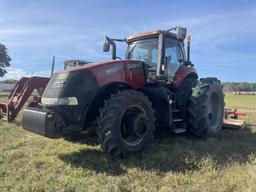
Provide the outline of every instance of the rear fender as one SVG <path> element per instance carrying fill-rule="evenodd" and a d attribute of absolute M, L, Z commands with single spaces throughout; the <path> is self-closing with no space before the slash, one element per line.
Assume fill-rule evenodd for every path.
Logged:
<path fill-rule="evenodd" d="M 175 79 L 173 83 L 173 86 L 176 88 L 181 85 L 181 84 L 186 77 L 189 76 L 196 76 L 194 77 L 198 78 L 198 75 L 195 69 L 196 68 L 185 66 L 181 66 L 178 70 L 176 74 Z"/>

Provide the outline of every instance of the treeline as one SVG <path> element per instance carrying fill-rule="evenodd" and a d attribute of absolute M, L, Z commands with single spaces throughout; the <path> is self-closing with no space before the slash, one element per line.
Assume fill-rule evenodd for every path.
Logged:
<path fill-rule="evenodd" d="M 223 88 L 224 92 L 256 92 L 256 83 L 239 82 L 225 82 L 227 83 L 223 83 Z"/>
<path fill-rule="evenodd" d="M 226 82 L 224 83 L 223 84 L 223 88 L 224 92 L 256 92 L 256 83 L 239 82 Z M 8 79 L 4 80 L 2 80 L 1 79 L 0 84 L 13 84 L 17 83 L 18 80 L 12 79 Z"/>
<path fill-rule="evenodd" d="M 18 80 L 12 79 L 8 79 L 4 80 L 2 80 L 1 79 L 0 84 L 14 84 L 18 82 Z"/>

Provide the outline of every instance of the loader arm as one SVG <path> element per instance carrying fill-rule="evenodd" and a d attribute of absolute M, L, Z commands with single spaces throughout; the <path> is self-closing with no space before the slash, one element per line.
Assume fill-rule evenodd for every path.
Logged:
<path fill-rule="evenodd" d="M 49 80 L 50 79 L 45 77 L 41 77 L 33 76 L 35 77 L 27 78 L 29 77 L 24 77 L 18 81 L 14 88 L 12 90 L 8 97 L 8 101 L 1 101 L 0 104 L 0 119 L 3 119 L 5 116 L 7 121 L 11 121 L 15 119 L 19 112 L 27 101 L 33 92 L 35 90 L 39 90 L 43 91 L 45 88 Z M 40 102 L 41 97 L 38 97 L 37 101 L 34 102 Z"/>

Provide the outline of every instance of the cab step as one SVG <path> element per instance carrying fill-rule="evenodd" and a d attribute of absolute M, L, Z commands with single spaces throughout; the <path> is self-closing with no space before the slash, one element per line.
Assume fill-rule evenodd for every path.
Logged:
<path fill-rule="evenodd" d="M 180 119 L 176 118 L 178 119 L 173 119 L 173 123 L 180 122 L 184 121 L 182 120 L 184 119 Z"/>
<path fill-rule="evenodd" d="M 174 128 L 174 133 L 179 134 L 181 133 L 185 133 L 186 131 L 186 129 L 184 128 L 176 128 L 175 130 Z"/>

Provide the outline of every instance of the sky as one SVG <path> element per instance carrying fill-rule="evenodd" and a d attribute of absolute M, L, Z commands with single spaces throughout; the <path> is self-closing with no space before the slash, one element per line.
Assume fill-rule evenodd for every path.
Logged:
<path fill-rule="evenodd" d="M 242 82 L 256 82 L 256 0 L 246 0 L 185 1 L 175 0 L 170 1 L 164 0 L 153 1 L 149 0 L 100 0 L 21 0 L 0 0 L 0 43 L 5 44 L 12 59 L 11 66 L 7 69 L 8 73 L 1 79 L 18 79 L 24 76 L 34 75 L 45 76 L 50 76 L 51 62 L 54 54 L 56 58 L 56 71 L 63 69 L 63 61 L 69 59 L 80 59 L 94 62 L 111 60 L 111 53 L 103 53 L 102 46 L 106 35 L 115 38 L 123 38 L 136 33 L 158 29 L 168 29 L 177 26 L 186 26 L 191 36 L 191 60 L 195 65 L 200 77 L 215 76 L 225 82 L 229 81 Z M 125 49 L 125 44 L 118 44 L 118 56 L 124 57 Z"/>

